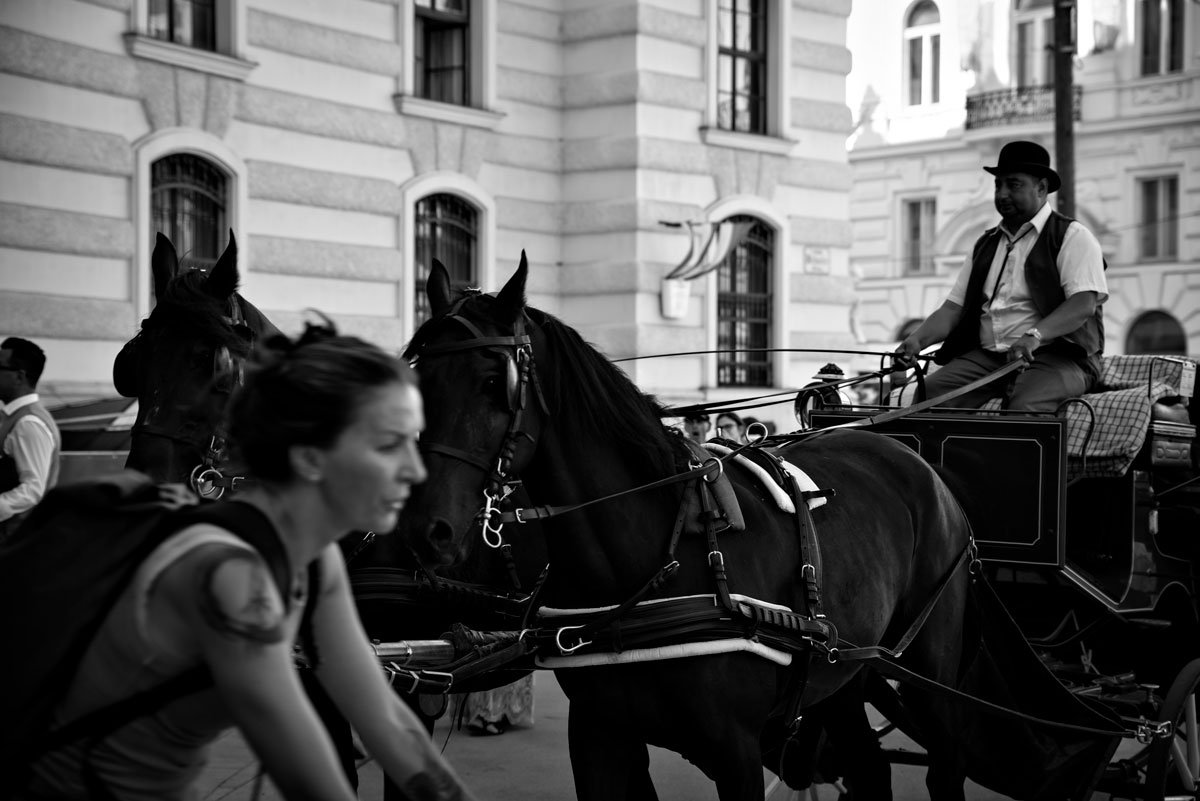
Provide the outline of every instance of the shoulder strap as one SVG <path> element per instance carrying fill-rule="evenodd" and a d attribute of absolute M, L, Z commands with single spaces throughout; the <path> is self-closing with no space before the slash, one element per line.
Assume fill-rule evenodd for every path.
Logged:
<path fill-rule="evenodd" d="M 153 713 L 171 701 L 211 686 L 212 677 L 207 665 L 198 665 L 156 686 L 86 714 L 50 733 L 34 755 L 36 757 L 86 737 L 98 739 L 139 717 Z M 230 531 L 253 546 L 264 557 L 286 605 L 290 600 L 290 568 L 286 552 L 272 524 L 265 514 L 251 504 L 230 501 L 180 509 L 171 513 L 162 525 L 170 532 L 201 523 L 211 523 Z M 309 604 L 305 611 L 305 619 L 311 617 L 312 600 L 320 589 L 310 580 Z M 315 569 L 310 566 L 310 578 L 315 577 Z"/>

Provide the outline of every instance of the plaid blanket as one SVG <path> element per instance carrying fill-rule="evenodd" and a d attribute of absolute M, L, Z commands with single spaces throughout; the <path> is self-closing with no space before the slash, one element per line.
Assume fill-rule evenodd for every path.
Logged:
<path fill-rule="evenodd" d="M 1072 403 L 1067 409 L 1068 433 L 1068 477 L 1072 480 L 1082 477 L 1112 477 L 1124 475 L 1143 445 L 1149 429 L 1153 404 L 1158 400 L 1179 396 L 1184 359 L 1148 355 L 1115 355 L 1105 357 L 1097 391 L 1081 397 L 1095 411 L 1095 420 L 1084 403 Z M 995 399 L 982 406 L 985 410 L 999 408 L 1001 400 Z"/>

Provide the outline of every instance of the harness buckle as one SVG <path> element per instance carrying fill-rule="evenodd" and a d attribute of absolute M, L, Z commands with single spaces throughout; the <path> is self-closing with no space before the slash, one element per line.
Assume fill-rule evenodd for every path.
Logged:
<path fill-rule="evenodd" d="M 702 477 L 704 481 L 711 484 L 717 482 L 723 473 L 723 463 L 719 458 L 713 457 L 699 465 L 706 470 L 710 464 L 715 463 L 717 467 L 715 474 L 710 478 L 707 471 Z"/>
<path fill-rule="evenodd" d="M 814 565 L 810 563 L 805 563 L 801 569 L 801 573 L 802 577 L 810 578 L 814 580 L 816 579 L 816 569 Z"/>
<path fill-rule="evenodd" d="M 1171 738 L 1174 734 L 1174 724 L 1169 721 L 1151 721 L 1141 720 L 1136 728 L 1136 738 L 1139 743 L 1144 744 L 1149 744 L 1156 740 Z"/>
<path fill-rule="evenodd" d="M 199 465 L 193 469 L 189 482 L 193 491 L 202 498 L 216 500 L 222 497 L 226 488 L 219 482 L 223 477 L 219 470 L 213 467 L 207 467 Z"/>
<path fill-rule="evenodd" d="M 522 514 L 525 510 L 522 508 L 518 507 L 513 509 L 513 513 L 515 521 L 520 524 L 525 524 L 527 521 L 524 519 Z"/>
<path fill-rule="evenodd" d="M 562 639 L 564 633 L 572 630 L 583 629 L 584 625 L 576 625 L 559 628 L 555 635 L 555 644 L 559 651 L 560 655 L 567 656 L 584 647 L 593 643 L 592 641 L 581 639 L 576 645 L 568 647 L 563 644 Z"/>
<path fill-rule="evenodd" d="M 719 550 L 714 550 L 709 552 L 708 559 L 710 566 L 716 569 L 724 569 L 724 564 L 723 553 Z"/>

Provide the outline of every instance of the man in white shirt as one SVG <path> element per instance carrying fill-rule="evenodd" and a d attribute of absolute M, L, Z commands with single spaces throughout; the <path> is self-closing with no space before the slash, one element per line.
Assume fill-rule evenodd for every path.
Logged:
<path fill-rule="evenodd" d="M 46 361 L 43 351 L 34 342 L 10 336 L 0 344 L 0 468 L 0 540 L 10 535 L 16 526 L 56 483 L 59 471 L 60 433 L 51 415 L 41 404 L 35 390 Z"/>
<path fill-rule="evenodd" d="M 998 396 L 1006 399 L 1006 409 L 1052 413 L 1063 400 L 1088 393 L 1099 376 L 1104 337 L 1102 304 L 1107 298 L 1104 260 L 1097 238 L 1083 225 L 1052 210 L 1046 199 L 1062 185 L 1046 150 L 1034 142 L 1015 141 L 1003 146 L 996 167 L 983 167 L 995 177 L 994 203 L 1003 220 L 979 239 L 945 302 L 899 345 L 897 361 L 908 366 L 925 347 L 942 341 L 934 362 L 944 366 L 929 375 L 925 386 L 931 398 L 980 379 L 1016 358 L 1028 365 L 1013 381 L 989 384 L 946 402 L 946 407 L 975 408 Z"/>

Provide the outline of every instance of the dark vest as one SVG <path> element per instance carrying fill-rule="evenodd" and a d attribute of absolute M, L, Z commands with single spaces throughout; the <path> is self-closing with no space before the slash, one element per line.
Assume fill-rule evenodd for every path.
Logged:
<path fill-rule="evenodd" d="M 0 421 L 0 493 L 16 488 L 20 483 L 15 460 L 3 452 L 2 445 L 7 440 L 18 421 L 27 415 L 32 415 L 42 419 L 50 430 L 54 443 L 49 472 L 46 481 L 45 492 L 56 485 L 59 473 L 61 444 L 61 438 L 56 422 L 39 401 L 22 407 Z M 0 538 L 15 529 L 17 523 L 26 516 L 26 512 L 0 523 Z"/>
<path fill-rule="evenodd" d="M 945 364 L 954 358 L 981 346 L 979 333 L 985 283 L 996 252 L 1005 237 L 996 226 L 985 232 L 976 243 L 973 250 L 972 265 L 963 307 L 963 315 L 936 355 L 935 362 Z M 1057 263 L 1057 258 L 1068 228 L 1073 220 L 1052 210 L 1044 227 L 1027 258 L 1024 267 L 1025 276 L 1035 308 L 1042 317 L 1047 316 L 1066 300 Z M 1094 376 L 1099 376 L 1104 337 L 1102 305 L 1098 304 L 1094 314 L 1076 330 L 1055 339 L 1047 348 L 1078 362 Z"/>

